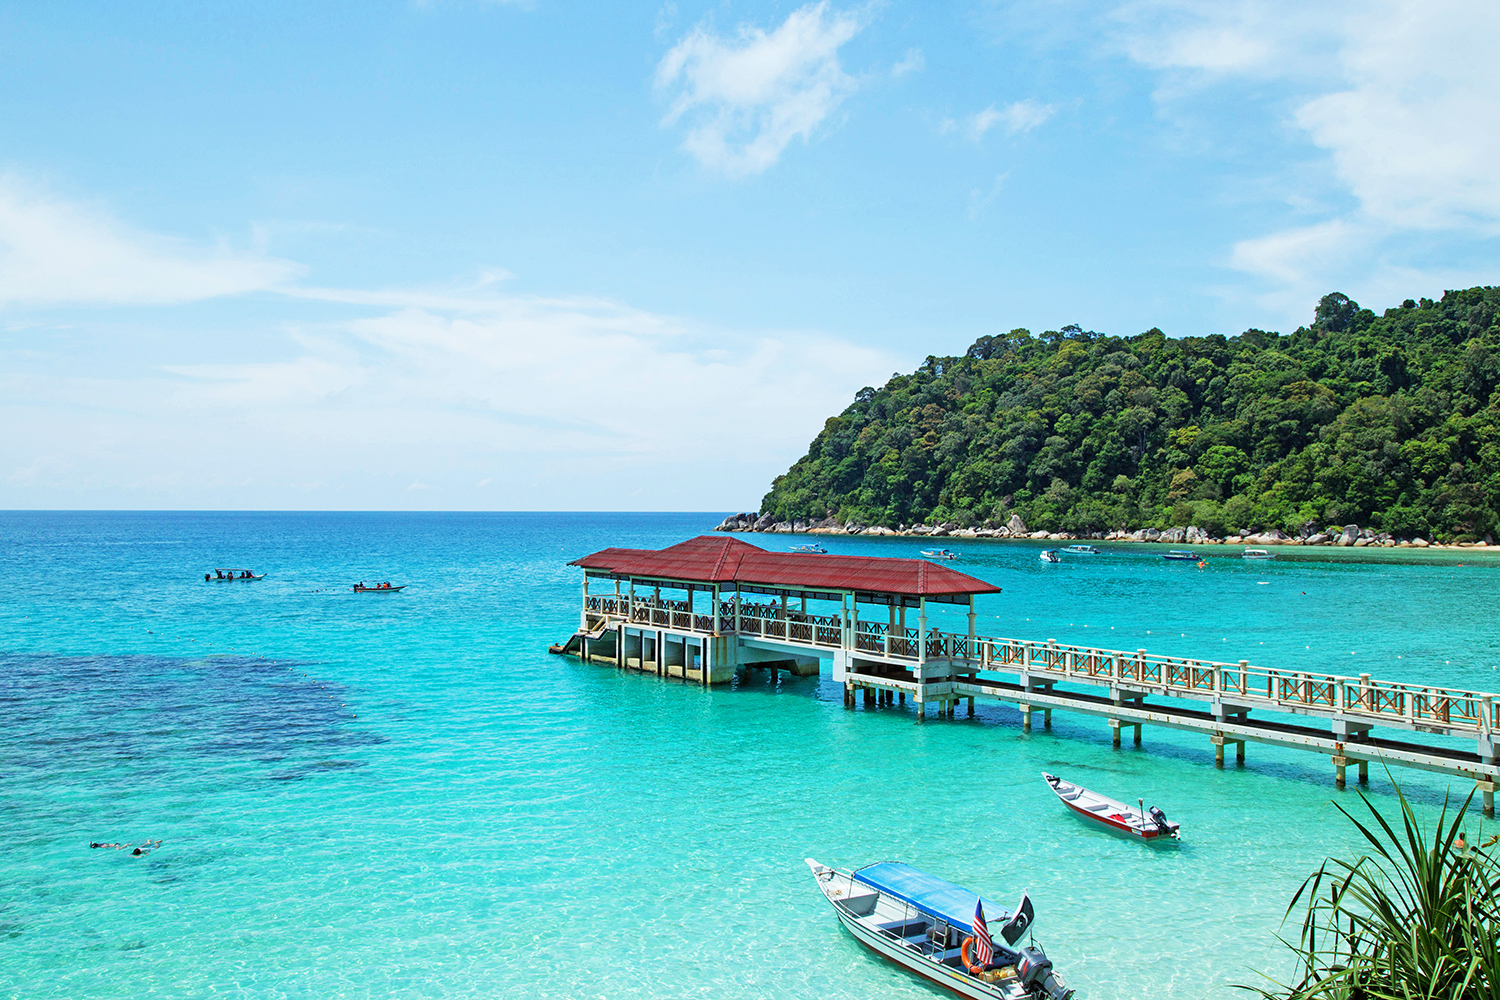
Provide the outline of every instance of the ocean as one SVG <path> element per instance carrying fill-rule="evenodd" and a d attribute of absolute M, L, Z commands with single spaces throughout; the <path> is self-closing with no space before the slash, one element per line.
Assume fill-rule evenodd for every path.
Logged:
<path fill-rule="evenodd" d="M 1335 803 L 1362 810 L 1355 788 L 1337 794 L 1327 758 L 1250 745 L 1246 765 L 1216 770 L 1205 739 L 1147 728 L 1143 747 L 1114 750 L 1102 723 L 1057 712 L 1052 730 L 1022 734 L 1015 710 L 981 703 L 975 718 L 920 723 L 903 708 L 845 710 L 829 678 L 750 677 L 710 691 L 546 653 L 576 628 L 581 575 L 567 561 L 606 546 L 660 547 L 711 530 L 723 514 L 489 513 L 4 513 L 0 530 L 0 996 L 21 998 L 262 997 L 814 998 L 934 997 L 931 987 L 866 952 L 839 929 L 802 859 L 843 867 L 897 858 L 1006 902 L 1029 890 L 1036 908 L 1035 936 L 1082 998 L 1226 997 L 1288 967 L 1275 936 L 1292 893 L 1325 856 L 1359 848 Z M 1212 547 L 1205 567 L 1166 563 L 1145 545 L 1045 566 L 1030 543 L 948 541 L 964 569 L 1005 588 L 980 602 L 982 633 L 1500 690 L 1500 560 L 1483 553 L 1297 550 L 1273 563 L 1248 563 Z M 1181 846 L 1155 850 L 1080 826 L 1041 783 L 1043 769 L 1130 801 L 1141 795 L 1184 825 Z M 1472 786 L 1408 770 L 1395 773 L 1425 818 Z M 830 552 L 915 556 L 916 539 L 828 538 Z M 212 567 L 246 567 L 268 575 L 258 583 L 204 583 Z M 1371 800 L 1389 814 L 1396 804 L 1390 776 L 1372 767 Z M 399 594 L 352 594 L 359 580 L 408 584 Z M 161 841 L 142 855 L 89 845 Z M 784 551 L 786 536 L 740 536 Z"/>

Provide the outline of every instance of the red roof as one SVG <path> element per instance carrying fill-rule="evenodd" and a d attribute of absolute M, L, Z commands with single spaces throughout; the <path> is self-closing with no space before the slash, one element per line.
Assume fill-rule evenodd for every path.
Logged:
<path fill-rule="evenodd" d="M 982 580 L 924 560 L 895 558 L 802 553 L 773 553 L 735 538 L 700 536 L 660 550 L 609 548 L 573 561 L 569 565 L 621 575 L 706 583 L 754 585 L 829 591 L 859 591 L 917 596 L 938 596 L 997 593 L 1002 589 Z"/>

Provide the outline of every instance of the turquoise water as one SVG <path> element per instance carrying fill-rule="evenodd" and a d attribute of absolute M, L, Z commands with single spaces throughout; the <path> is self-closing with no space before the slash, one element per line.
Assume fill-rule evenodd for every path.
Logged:
<path fill-rule="evenodd" d="M 841 866 L 897 857 L 1005 900 L 1029 889 L 1037 907 L 1036 935 L 1083 997 L 1223 996 L 1283 961 L 1273 936 L 1294 887 L 1328 853 L 1351 847 L 1325 758 L 1250 746 L 1247 766 L 1217 771 L 1202 739 L 1148 729 L 1144 748 L 1114 751 L 1102 724 L 1058 714 L 1052 731 L 1022 735 L 1015 711 L 982 704 L 977 718 L 919 724 L 903 709 L 847 711 L 827 677 L 748 682 L 709 691 L 546 654 L 576 626 L 579 577 L 566 560 L 609 545 L 658 547 L 710 529 L 721 515 L 385 514 L 84 514 L 0 513 L 0 691 L 0 996 L 67 997 L 933 997 L 931 989 L 868 955 L 841 932 L 806 874 L 803 857 Z M 1500 689 L 1500 562 L 1475 553 L 1377 553 L 1375 562 L 1210 560 L 1205 568 L 1165 563 L 1144 546 L 1047 567 L 1030 544 L 952 543 L 967 569 L 1006 588 L 980 606 L 985 633 Z M 1155 851 L 1077 826 L 1037 777 L 1046 768 L 1123 798 L 1144 795 L 1185 825 L 1182 846 Z M 831 539 L 830 550 L 910 556 L 913 541 Z M 219 564 L 269 572 L 258 584 L 203 584 L 201 572 Z M 1442 800 L 1446 779 L 1402 772 L 1425 813 Z M 411 584 L 402 594 L 352 595 L 358 579 Z M 145 857 L 88 843 L 164 841 Z M 1388 810 L 1392 786 L 1376 773 L 1372 795 Z"/>

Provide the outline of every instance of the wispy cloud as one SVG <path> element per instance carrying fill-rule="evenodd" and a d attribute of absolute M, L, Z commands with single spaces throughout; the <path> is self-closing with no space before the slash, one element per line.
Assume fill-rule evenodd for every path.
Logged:
<path fill-rule="evenodd" d="M 1042 103 L 1032 99 L 1025 99 L 998 108 L 992 106 L 974 115 L 969 121 L 967 130 L 970 137 L 977 141 L 996 126 L 1002 126 L 1008 135 L 1014 135 L 1037 128 L 1051 118 L 1057 109 L 1054 105 Z"/>
<path fill-rule="evenodd" d="M 913 48 L 908 50 L 905 56 L 892 67 L 892 75 L 897 78 L 921 71 L 926 67 L 925 56 L 922 50 L 917 48 Z"/>
<path fill-rule="evenodd" d="M 1493 59 L 1491 39 L 1500 34 L 1500 7 L 1454 0 L 1379 0 L 1371 5 L 1340 2 L 1310 5 L 1289 0 L 1138 0 L 1115 9 L 1124 48 L 1140 63 L 1176 76 L 1157 96 L 1168 102 L 1194 89 L 1238 79 L 1273 81 L 1285 89 L 1286 124 L 1326 154 L 1331 190 L 1311 191 L 1306 169 L 1279 178 L 1287 205 L 1309 217 L 1303 222 L 1236 243 L 1231 266 L 1267 281 L 1269 298 L 1283 302 L 1337 286 L 1349 291 L 1385 285 L 1391 273 L 1430 285 L 1443 275 L 1389 264 L 1414 239 L 1483 240 L 1500 233 L 1500 103 L 1500 63 Z M 1318 208 L 1343 202 L 1348 208 Z"/>
<path fill-rule="evenodd" d="M 286 504 L 288 492 L 325 506 L 360 505 L 610 506 L 624 473 L 653 484 L 642 504 L 699 508 L 750 503 L 828 414 L 840 410 L 860 385 L 877 383 L 912 360 L 811 331 L 726 330 L 593 297 L 540 297 L 508 292 L 510 276 L 497 268 L 441 286 L 410 289 L 344 289 L 250 282 L 214 286 L 224 295 L 268 287 L 294 317 L 305 300 L 305 315 L 228 339 L 228 356 L 210 363 L 183 363 L 166 341 L 150 336 L 131 346 L 131 371 L 86 375 L 49 328 L 17 329 L 3 347 L 16 360 L 34 343 L 48 350 L 17 365 L 0 364 L 0 421 L 29 432 L 0 439 L 0 506 L 119 504 L 184 506 L 222 505 L 224 489 L 234 489 L 237 503 Z M 755 413 L 755 433 L 723 449 L 723 422 L 683 414 Z M 77 302 L 100 301 L 96 289 L 60 288 Z M 72 219 L 71 207 L 55 203 L 49 219 Z M 134 233 L 127 246 L 171 243 Z M 692 480 L 679 483 L 686 455 L 694 456 Z M 39 227 L 35 240 L 59 244 L 63 237 Z"/>
<path fill-rule="evenodd" d="M 207 247 L 184 241 L 136 231 L 100 212 L 50 196 L 15 177 L 0 177 L 0 305 L 181 303 L 277 287 L 299 275 L 303 269 L 288 261 L 234 250 L 224 245 Z"/>
<path fill-rule="evenodd" d="M 706 166 L 734 177 L 760 173 L 774 164 L 793 138 L 807 139 L 856 87 L 856 81 L 841 68 L 838 51 L 862 29 L 862 20 L 851 13 L 833 11 L 825 1 L 795 10 L 780 26 L 769 32 L 752 25 L 741 26 L 735 38 L 723 39 L 701 24 L 674 46 L 658 64 L 656 86 L 673 97 L 663 125 L 688 124 L 683 147 Z"/>

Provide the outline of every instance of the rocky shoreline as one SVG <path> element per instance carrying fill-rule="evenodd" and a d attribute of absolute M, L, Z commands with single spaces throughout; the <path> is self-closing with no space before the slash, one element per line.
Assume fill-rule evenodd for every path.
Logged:
<path fill-rule="evenodd" d="M 1399 538 L 1355 525 L 1331 526 L 1320 529 L 1308 524 L 1296 537 L 1279 530 L 1236 533 L 1219 538 L 1196 526 L 1093 533 L 1030 531 L 1019 515 L 1013 515 L 1003 527 L 962 527 L 951 524 L 901 526 L 897 528 L 843 523 L 831 517 L 818 521 L 777 522 L 769 514 L 741 513 L 728 516 L 715 531 L 829 535 L 895 536 L 923 538 L 949 538 L 1030 539 L 1073 542 L 1080 541 L 1144 542 L 1199 545 L 1303 545 L 1341 547 L 1484 548 L 1495 546 L 1488 534 L 1483 541 L 1444 543 L 1421 537 Z"/>

